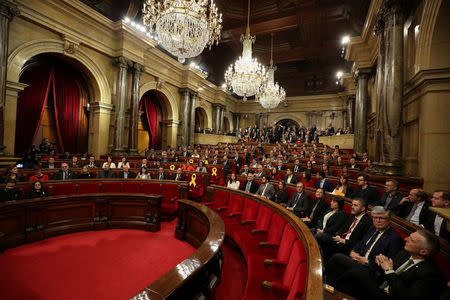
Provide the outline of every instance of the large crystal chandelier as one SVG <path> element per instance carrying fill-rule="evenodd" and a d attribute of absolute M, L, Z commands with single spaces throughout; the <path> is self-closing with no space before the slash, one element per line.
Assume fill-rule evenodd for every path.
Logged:
<path fill-rule="evenodd" d="M 271 50 L 270 67 L 268 73 L 268 80 L 266 84 L 262 85 L 258 92 L 256 96 L 257 101 L 266 109 L 272 109 L 278 106 L 280 102 L 284 100 L 286 95 L 285 90 L 276 83 L 274 83 L 274 71 L 275 69 L 273 65 L 273 32 L 271 38 Z"/>
<path fill-rule="evenodd" d="M 178 58 L 182 64 L 186 58 L 194 57 L 200 54 L 207 45 L 210 47 L 214 42 L 218 43 L 222 28 L 222 14 L 218 15 L 217 8 L 212 0 L 162 0 L 162 2 L 155 0 L 146 0 L 143 7 L 143 24 L 148 27 L 151 34 L 155 32 L 163 48 Z"/>
<path fill-rule="evenodd" d="M 246 101 L 248 96 L 252 96 L 256 94 L 261 85 L 265 83 L 267 79 L 267 74 L 264 66 L 259 63 L 256 58 L 252 58 L 252 45 L 255 41 L 255 37 L 250 35 L 249 19 L 250 15 L 250 0 L 248 2 L 248 10 L 246 34 L 241 36 L 241 41 L 243 44 L 243 52 L 236 62 L 229 67 L 225 74 L 225 83 L 232 88 L 233 92 L 240 96 L 243 96 L 243 100 Z"/>

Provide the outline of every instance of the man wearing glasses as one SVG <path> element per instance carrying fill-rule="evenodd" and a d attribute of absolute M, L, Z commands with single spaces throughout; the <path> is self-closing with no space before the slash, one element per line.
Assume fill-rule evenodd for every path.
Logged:
<path fill-rule="evenodd" d="M 382 254 L 389 258 L 393 258 L 403 246 L 403 241 L 399 234 L 391 227 L 390 212 L 386 210 L 381 206 L 375 206 L 372 210 L 372 214 L 373 226 L 371 226 L 360 242 L 354 246 L 352 250 L 348 256 L 340 253 L 334 254 L 326 265 L 326 269 L 327 283 L 334 286 L 339 290 L 348 284 L 345 279 L 349 272 L 369 272 L 369 274 L 375 275 L 376 269 L 376 256 Z"/>
<path fill-rule="evenodd" d="M 372 186 L 369 185 L 369 176 L 365 174 L 360 174 L 357 178 L 358 188 L 352 193 L 351 198 L 353 199 L 357 198 L 361 198 L 365 199 L 368 203 L 370 205 L 376 205 L 377 202 L 378 204 L 378 192 L 376 188 Z"/>

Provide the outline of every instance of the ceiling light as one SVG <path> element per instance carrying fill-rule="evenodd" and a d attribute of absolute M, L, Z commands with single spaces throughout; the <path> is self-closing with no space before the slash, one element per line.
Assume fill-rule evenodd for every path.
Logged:
<path fill-rule="evenodd" d="M 345 35 L 342 39 L 342 44 L 345 45 L 349 42 L 350 38 L 348 35 L 346 37 Z"/>

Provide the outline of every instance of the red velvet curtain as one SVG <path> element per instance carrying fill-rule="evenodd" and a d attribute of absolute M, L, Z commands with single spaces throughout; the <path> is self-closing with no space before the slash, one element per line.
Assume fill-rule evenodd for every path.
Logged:
<path fill-rule="evenodd" d="M 19 81 L 29 85 L 23 91 L 19 93 L 17 108 L 15 150 L 15 154 L 21 154 L 28 151 L 38 131 L 44 110 L 46 101 L 48 97 L 51 83 L 53 76 L 53 70 L 47 66 L 36 66 L 28 69 L 21 77 Z"/>
<path fill-rule="evenodd" d="M 78 124 L 80 104 L 80 93 L 76 83 L 75 79 L 68 70 L 63 69 L 56 67 L 54 72 L 53 87 L 55 115 L 57 132 L 62 152 L 67 151 L 74 153 L 77 152 Z"/>
<path fill-rule="evenodd" d="M 140 107 L 143 105 L 146 113 L 148 125 L 151 137 L 150 144 L 150 148 L 155 148 L 160 142 L 161 132 L 160 123 L 162 119 L 162 112 L 160 107 L 155 101 L 152 96 L 148 94 L 144 94 L 143 98 L 142 96 Z"/>

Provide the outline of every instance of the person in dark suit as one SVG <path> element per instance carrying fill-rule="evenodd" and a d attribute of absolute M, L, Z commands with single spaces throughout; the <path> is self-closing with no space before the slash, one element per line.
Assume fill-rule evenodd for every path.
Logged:
<path fill-rule="evenodd" d="M 229 174 L 231 173 L 231 162 L 229 161 L 227 156 L 225 156 L 227 155 L 223 156 L 223 163 L 222 161 L 224 174 L 225 177 Z"/>
<path fill-rule="evenodd" d="M 131 171 L 129 171 L 129 169 L 127 165 L 124 165 L 121 172 L 119 173 L 117 178 L 129 179 L 133 179 L 137 176 Z"/>
<path fill-rule="evenodd" d="M 273 185 L 268 180 L 266 176 L 264 176 L 263 175 L 261 184 L 259 187 L 256 193 L 256 195 L 259 195 L 268 199 L 271 200 L 273 199 L 275 193 L 275 189 Z"/>
<path fill-rule="evenodd" d="M 249 169 L 248 165 L 244 165 L 242 169 L 241 169 L 239 174 L 242 175 L 246 176 L 250 173 L 252 173 L 251 170 L 252 169 Z"/>
<path fill-rule="evenodd" d="M 445 286 L 445 282 L 441 273 L 436 264 L 432 259 L 439 251 L 440 246 L 439 241 L 436 236 L 424 230 L 419 230 L 410 234 L 406 241 L 404 248 L 392 259 L 382 254 L 376 256 L 376 263 L 379 268 L 379 273 L 375 276 L 366 270 L 356 270 L 349 272 L 344 276 L 339 288 L 339 290 L 359 299 L 378 300 L 378 299 L 389 300 L 424 299 L 439 299 L 440 293 Z"/>
<path fill-rule="evenodd" d="M 327 283 L 336 287 L 340 290 L 340 283 L 345 283 L 344 279 L 347 272 L 352 272 L 357 271 L 368 272 L 374 274 L 377 268 L 375 260 L 377 255 L 382 254 L 390 258 L 394 257 L 398 251 L 402 248 L 403 244 L 402 238 L 391 226 L 390 212 L 385 210 L 383 206 L 376 206 L 372 208 L 373 227 L 371 226 L 361 241 L 354 246 L 349 255 L 345 255 L 340 253 L 334 254 L 330 259 L 326 265 L 326 269 Z"/>
<path fill-rule="evenodd" d="M 97 168 L 99 167 L 95 160 L 95 157 L 94 156 L 90 156 L 89 159 L 88 165 L 87 163 L 88 168 Z"/>
<path fill-rule="evenodd" d="M 287 169 L 286 172 L 286 174 L 283 180 L 285 183 L 289 183 L 294 184 L 298 183 L 299 180 L 298 180 L 297 176 L 296 176 L 293 174 L 291 169 Z"/>
<path fill-rule="evenodd" d="M 301 218 L 306 216 L 306 212 L 309 206 L 310 202 L 310 198 L 308 194 L 304 191 L 304 187 L 303 183 L 300 182 L 296 184 L 296 192 L 294 193 L 289 201 L 286 206 L 286 209 L 292 211 L 297 217 Z"/>
<path fill-rule="evenodd" d="M 286 170 L 286 168 L 283 164 L 282 160 L 278 160 L 276 168 L 278 172 L 279 171 Z"/>
<path fill-rule="evenodd" d="M 447 220 L 433 212 L 430 211 L 428 221 L 425 225 L 425 228 L 436 235 L 450 242 L 450 233 L 447 226 Z M 433 192 L 431 200 L 432 207 L 450 209 L 449 191 L 445 190 L 437 190 Z"/>
<path fill-rule="evenodd" d="M 294 173 L 303 172 L 304 170 L 304 169 L 300 164 L 299 160 L 297 158 L 294 162 L 294 164 L 291 168 L 292 172 Z"/>
<path fill-rule="evenodd" d="M 322 255 L 326 263 L 334 253 L 340 253 L 348 255 L 352 249 L 363 237 L 373 222 L 367 214 L 368 205 L 366 200 L 361 198 L 357 198 L 352 200 L 351 216 L 349 216 L 344 224 L 335 235 L 325 233 L 320 235 L 321 236 L 316 235 L 317 241 L 322 251 Z"/>
<path fill-rule="evenodd" d="M 22 194 L 20 190 L 16 189 L 16 182 L 12 179 L 7 179 L 5 183 L 5 187 L 1 190 L 0 191 L 0 203 L 3 202 L 8 202 L 12 201 L 21 200 L 22 198 Z"/>
<path fill-rule="evenodd" d="M 430 215 L 428 197 L 426 193 L 420 189 L 412 189 L 408 196 L 404 197 L 400 202 L 399 209 L 399 216 L 404 219 L 408 221 L 417 225 L 425 226 L 429 221 Z"/>
<path fill-rule="evenodd" d="M 386 209 L 397 215 L 399 214 L 400 210 L 400 202 L 403 198 L 403 195 L 399 192 L 398 191 L 399 186 L 399 182 L 393 179 L 387 179 L 385 185 L 385 191 L 386 191 L 382 196 L 380 200 L 377 204 L 378 205 L 382 206 Z"/>
<path fill-rule="evenodd" d="M 188 151 L 186 147 L 184 147 L 182 153 L 181 151 L 181 156 L 186 157 L 190 157 L 191 155 L 189 151 Z"/>
<path fill-rule="evenodd" d="M 254 181 L 253 180 L 253 173 L 252 175 L 251 173 L 247 175 L 247 179 L 242 186 L 241 190 L 254 194 L 258 189 L 259 188 L 258 184 Z"/>
<path fill-rule="evenodd" d="M 357 176 L 358 187 L 353 193 L 351 196 L 352 199 L 357 198 L 362 198 L 366 199 L 369 205 L 375 205 L 378 201 L 378 192 L 376 188 L 372 186 L 369 185 L 369 176 L 366 174 L 361 174 Z"/>
<path fill-rule="evenodd" d="M 75 179 L 76 177 L 75 173 L 69 169 L 68 163 L 64 162 L 61 165 L 61 169 L 56 173 L 55 174 L 53 178 L 55 180 L 68 180 Z"/>
<path fill-rule="evenodd" d="M 325 199 L 325 192 L 322 188 L 318 188 L 315 193 L 315 199 L 311 202 L 309 203 L 308 208 L 306 212 L 306 216 L 300 219 L 310 228 L 314 228 L 318 226 L 318 223 L 328 208 L 328 205 Z"/>
<path fill-rule="evenodd" d="M 43 168 L 46 169 L 55 169 L 59 167 L 59 164 L 55 163 L 55 158 L 51 156 L 51 157 L 48 158 L 48 162 L 43 164 Z"/>
<path fill-rule="evenodd" d="M 83 165 L 81 172 L 77 177 L 77 179 L 90 179 L 94 177 L 89 173 L 89 171 L 88 167 L 86 164 L 84 167 Z"/>
<path fill-rule="evenodd" d="M 355 158 L 351 157 L 353 158 L 350 158 L 350 160 L 347 166 L 348 166 L 349 169 L 359 169 L 362 167 L 356 162 Z"/>
<path fill-rule="evenodd" d="M 182 169 L 180 168 L 178 168 L 176 174 L 173 174 L 172 179 L 172 180 L 179 181 L 185 181 L 186 179 L 182 172 Z"/>
<path fill-rule="evenodd" d="M 241 167 L 243 162 L 242 163 L 242 159 L 236 151 L 235 155 L 234 160 L 235 171 L 237 172 L 239 171 Z"/>
<path fill-rule="evenodd" d="M 267 177 L 267 175 L 263 168 L 263 167 L 260 163 L 257 168 L 257 172 L 254 173 L 254 176 L 257 178 L 261 178 L 265 176 Z"/>
<path fill-rule="evenodd" d="M 165 180 L 169 179 L 167 174 L 161 166 L 158 170 L 158 172 L 155 176 L 155 179 L 161 180 Z"/>
<path fill-rule="evenodd" d="M 289 192 L 286 189 L 286 183 L 282 181 L 279 181 L 278 186 L 278 190 L 276 191 L 274 196 L 272 200 L 277 203 L 283 206 L 286 206 L 288 201 L 289 196 Z"/>
<path fill-rule="evenodd" d="M 315 234 L 316 238 L 323 234 L 335 235 L 338 231 L 344 224 L 348 216 L 346 212 L 343 209 L 344 203 L 344 199 L 341 197 L 334 197 L 330 203 L 330 208 L 328 209 L 320 220 Z"/>
<path fill-rule="evenodd" d="M 29 199 L 46 197 L 50 196 L 50 193 L 45 189 L 43 184 L 41 181 L 37 180 L 38 181 L 33 182 L 32 187 L 27 193 L 26 198 Z"/>
<path fill-rule="evenodd" d="M 97 178 L 115 178 L 115 176 L 113 172 L 110 168 L 109 162 L 104 165 L 104 168 L 97 174 Z"/>
<path fill-rule="evenodd" d="M 325 172 L 321 171 L 318 174 L 319 178 L 316 183 L 315 188 L 320 188 L 327 192 L 332 192 L 334 189 L 334 187 L 332 183 L 326 177 L 326 176 Z"/>

